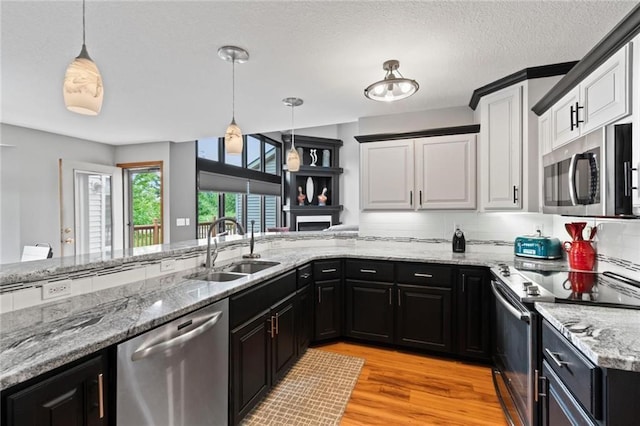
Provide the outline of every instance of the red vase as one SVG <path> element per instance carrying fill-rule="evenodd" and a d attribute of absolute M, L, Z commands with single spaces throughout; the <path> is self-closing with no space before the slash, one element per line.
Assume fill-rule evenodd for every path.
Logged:
<path fill-rule="evenodd" d="M 573 269 L 592 271 L 595 265 L 595 250 L 590 241 L 583 241 L 564 242 L 563 246 L 568 255 L 569 266 Z"/>

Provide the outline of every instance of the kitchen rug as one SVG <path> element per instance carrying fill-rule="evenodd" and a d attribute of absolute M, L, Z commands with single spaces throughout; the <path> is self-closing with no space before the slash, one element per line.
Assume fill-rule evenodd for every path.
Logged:
<path fill-rule="evenodd" d="M 243 426 L 271 426 L 294 425 L 338 425 L 344 412 L 346 406 L 364 363 L 364 359 L 315 349 L 309 349 L 278 384 L 271 391 L 263 401 L 252 410 L 242 422 Z"/>

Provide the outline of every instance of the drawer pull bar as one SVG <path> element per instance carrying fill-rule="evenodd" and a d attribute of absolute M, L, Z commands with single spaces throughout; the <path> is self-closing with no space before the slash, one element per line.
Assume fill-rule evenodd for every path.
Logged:
<path fill-rule="evenodd" d="M 301 278 L 306 279 L 310 277 L 311 275 L 310 273 L 307 273 L 303 274 L 300 276 Z"/>
<path fill-rule="evenodd" d="M 558 353 L 551 352 L 548 348 L 545 348 L 545 352 L 549 355 L 552 361 L 560 368 L 564 367 L 563 366 L 568 364 L 567 362 L 563 361 L 558 358 Z"/>
<path fill-rule="evenodd" d="M 98 376 L 99 407 L 99 417 L 100 419 L 104 418 L 104 388 L 103 375 L 101 372 Z"/>
<path fill-rule="evenodd" d="M 378 272 L 376 270 L 368 269 L 360 269 L 360 272 L 363 273 L 370 273 L 374 274 Z"/>
<path fill-rule="evenodd" d="M 332 273 L 337 271 L 337 269 L 336 268 L 333 268 L 329 269 L 324 269 L 320 272 L 325 273 Z"/>
<path fill-rule="evenodd" d="M 432 278 L 433 276 L 432 274 L 418 273 L 414 273 L 414 276 L 417 277 Z"/>

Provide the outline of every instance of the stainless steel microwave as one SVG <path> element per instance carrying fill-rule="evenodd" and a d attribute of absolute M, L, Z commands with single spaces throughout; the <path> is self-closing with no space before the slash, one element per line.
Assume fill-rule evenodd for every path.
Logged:
<path fill-rule="evenodd" d="M 600 129 L 556 149 L 543 157 L 543 212 L 556 214 L 576 216 L 602 216 L 633 217 L 631 202 L 631 191 L 628 185 L 629 181 L 631 149 L 631 124 L 622 124 Z"/>

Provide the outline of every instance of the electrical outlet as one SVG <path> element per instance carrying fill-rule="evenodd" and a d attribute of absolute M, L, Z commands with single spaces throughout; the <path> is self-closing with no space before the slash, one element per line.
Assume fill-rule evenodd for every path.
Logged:
<path fill-rule="evenodd" d="M 175 269 L 176 265 L 176 260 L 174 259 L 163 259 L 162 261 L 161 259 L 160 270 L 162 272 L 171 271 Z"/>
<path fill-rule="evenodd" d="M 71 295 L 71 280 L 62 280 L 60 281 L 50 282 L 42 285 L 42 299 L 44 300 L 67 295 Z"/>

